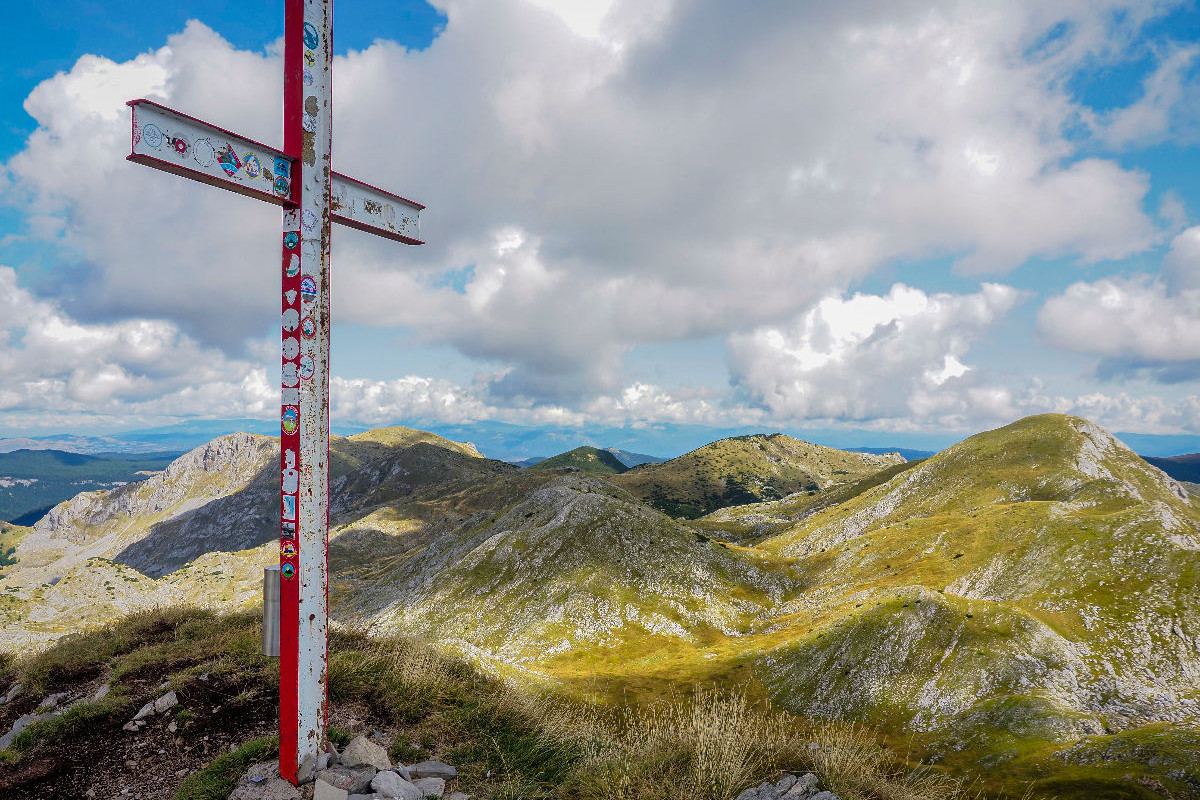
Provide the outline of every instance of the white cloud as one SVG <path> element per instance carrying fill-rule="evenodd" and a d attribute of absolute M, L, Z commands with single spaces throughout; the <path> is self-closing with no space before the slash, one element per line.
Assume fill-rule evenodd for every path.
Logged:
<path fill-rule="evenodd" d="M 1200 376 L 1200 225 L 1186 230 L 1175 237 L 1158 279 L 1147 275 L 1107 278 L 1092 282 L 1074 283 L 1062 294 L 1047 301 L 1038 314 L 1038 328 L 1047 341 L 1056 346 L 1076 352 L 1103 357 L 1099 373 L 1110 375 L 1144 371 L 1168 382 Z"/>
<path fill-rule="evenodd" d="M 1005 285 L 985 284 L 973 295 L 931 294 L 898 284 L 885 296 L 857 294 L 847 299 L 837 296 L 827 297 L 786 326 L 763 326 L 749 333 L 732 336 L 729 343 L 731 370 L 738 387 L 777 418 L 848 420 L 912 417 L 918 420 L 995 419 L 1013 415 L 1015 407 L 1007 390 L 981 383 L 964 361 L 971 344 L 1020 300 L 1020 292 Z"/>
<path fill-rule="evenodd" d="M 1076 129 L 1087 112 L 1062 89 L 1072 72 L 1099 59 L 1119 59 L 1128 35 L 1167 5 L 1117 2 L 971 4 L 898 2 L 753 4 L 680 0 L 439 0 L 449 22 L 424 52 L 384 42 L 335 59 L 336 167 L 427 203 L 424 248 L 402 248 L 339 228 L 334 249 L 333 293 L 337 320 L 411 330 L 423 343 L 446 344 L 503 369 L 500 377 L 463 390 L 433 376 L 344 384 L 344 408 L 367 421 L 400 407 L 448 419 L 530 408 L 556 414 L 713 418 L 730 412 L 718 398 L 630 384 L 623 359 L 636 345 L 776 330 L 782 343 L 740 335 L 737 380 L 759 403 L 787 414 L 867 419 L 872 413 L 953 419 L 971 406 L 999 416 L 1015 407 L 1012 393 L 980 382 L 980 369 L 965 359 L 969 343 L 1014 301 L 1014 290 L 994 286 L 966 299 L 917 290 L 859 302 L 865 315 L 894 314 L 870 343 L 847 321 L 839 356 L 780 322 L 836 313 L 827 302 L 885 263 L 948 254 L 964 272 L 1003 273 L 1039 254 L 1100 261 L 1145 251 L 1163 235 L 1143 209 L 1150 179 L 1113 161 L 1082 157 Z M 26 105 L 40 127 L 8 165 L 7 194 L 28 200 L 29 234 L 60 241 L 78 254 L 82 281 L 63 281 L 56 306 L 82 326 L 167 325 L 146 340 L 182 337 L 222 367 L 232 397 L 247 397 L 245 359 L 277 311 L 277 209 L 124 162 L 128 141 L 126 99 L 144 95 L 260 140 L 279 142 L 281 67 L 277 52 L 243 52 L 194 21 L 164 46 L 123 63 L 92 55 L 37 87 Z M 1153 134 L 1184 62 L 1167 58 L 1142 103 L 1106 128 Z M 133 344 L 109 369 L 95 371 L 86 392 L 129 402 L 160 385 L 141 377 Z M 846 363 L 869 367 L 876 357 L 901 397 L 875 398 L 851 380 Z M 773 347 L 795 361 L 792 380 L 811 388 L 803 401 L 755 361 Z M 1068 34 L 1038 45 L 1061 22 Z M 447 285 L 448 274 L 468 275 L 465 285 Z"/>
<path fill-rule="evenodd" d="M 255 370 L 246 362 L 227 359 L 219 350 L 202 347 L 169 322 L 137 317 L 107 324 L 84 324 L 70 317 L 54 304 L 39 299 L 19 286 L 14 269 L 0 266 L 0 373 L 5 377 L 0 388 L 0 410 L 9 420 L 84 415 L 88 417 L 113 416 L 228 416 L 261 415 L 278 405 L 278 389 L 269 388 L 264 370 Z"/>

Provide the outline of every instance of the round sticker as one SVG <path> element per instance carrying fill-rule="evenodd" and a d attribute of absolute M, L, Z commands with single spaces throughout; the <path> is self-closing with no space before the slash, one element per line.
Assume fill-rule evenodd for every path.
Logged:
<path fill-rule="evenodd" d="M 148 124 L 142 130 L 142 139 L 148 147 L 155 149 L 159 149 L 163 142 L 164 137 L 160 129 L 154 124 Z"/>
<path fill-rule="evenodd" d="M 191 145 L 187 138 L 181 135 L 175 137 L 170 140 L 171 145 L 178 155 L 182 157 L 186 156 L 192 150 Z"/>
<path fill-rule="evenodd" d="M 275 194 L 281 197 L 285 197 L 289 194 L 290 186 L 287 178 L 281 176 L 276 179 L 274 183 L 274 190 Z"/>
<path fill-rule="evenodd" d="M 315 231 L 317 223 L 317 216 L 310 210 L 306 209 L 301 212 L 301 224 L 304 231 L 308 233 L 311 233 Z"/>
<path fill-rule="evenodd" d="M 311 339 L 316 335 L 316 324 L 312 317 L 305 317 L 301 323 L 301 331 L 304 338 Z"/>
<path fill-rule="evenodd" d="M 251 153 L 246 153 L 243 158 L 243 168 L 247 175 L 253 179 L 258 177 L 262 171 L 261 162 L 255 154 Z"/>
<path fill-rule="evenodd" d="M 216 156 L 216 152 L 214 147 L 208 139 L 203 138 L 195 142 L 193 156 L 196 162 L 203 167 L 209 167 L 215 162 Z"/>
<path fill-rule="evenodd" d="M 313 50 L 317 48 L 319 41 L 317 29 L 310 23 L 306 22 L 304 25 L 304 32 L 303 37 L 305 45 L 308 49 Z"/>
<path fill-rule="evenodd" d="M 217 160 L 223 170 L 231 177 L 241 168 L 242 164 L 237 154 L 231 145 L 227 144 L 217 153 Z"/>
<path fill-rule="evenodd" d="M 292 254 L 285 272 L 287 277 L 294 277 L 300 273 L 300 260 L 298 256 L 294 254 Z"/>
<path fill-rule="evenodd" d="M 296 432 L 298 425 L 298 410 L 294 407 L 287 407 L 282 414 L 282 428 L 285 433 L 290 434 Z"/>
<path fill-rule="evenodd" d="M 283 338 L 282 347 L 282 355 L 284 359 L 289 360 L 295 359 L 299 354 L 300 345 L 298 340 L 293 337 Z"/>
<path fill-rule="evenodd" d="M 289 579 L 295 576 L 295 567 L 290 563 L 284 563 L 281 568 L 281 574 L 283 578 Z"/>
<path fill-rule="evenodd" d="M 290 231 L 286 233 L 285 232 L 283 242 L 285 247 L 289 249 L 295 249 L 299 243 L 299 236 L 297 232 L 293 231 Z"/>
<path fill-rule="evenodd" d="M 284 311 L 282 317 L 282 323 L 283 329 L 289 333 L 296 330 L 299 323 L 299 312 L 295 309 L 289 308 Z"/>
<path fill-rule="evenodd" d="M 299 385 L 298 369 L 296 364 L 292 362 L 286 362 L 282 364 L 281 380 L 283 387 L 289 388 L 293 388 Z"/>
<path fill-rule="evenodd" d="M 317 120 L 315 116 L 308 114 L 304 114 L 302 120 L 302 126 L 303 130 L 310 133 L 314 133 L 317 128 Z"/>
<path fill-rule="evenodd" d="M 311 67 L 315 65 L 315 54 L 310 50 L 306 50 L 304 53 L 304 60 L 307 65 Z"/>
<path fill-rule="evenodd" d="M 313 85 L 313 76 L 311 70 L 305 69 L 303 72 L 303 81 L 304 85 L 309 86 Z"/>
<path fill-rule="evenodd" d="M 281 554 L 285 557 L 290 558 L 296 556 L 296 549 L 294 543 L 290 541 L 286 541 L 282 543 L 281 550 Z"/>
<path fill-rule="evenodd" d="M 300 358 L 299 365 L 299 374 L 302 379 L 307 380 L 312 378 L 315 372 L 315 362 L 311 356 L 305 355 Z"/>
<path fill-rule="evenodd" d="M 301 282 L 300 290 L 302 299 L 306 301 L 311 301 L 316 298 L 317 290 L 315 280 L 310 276 L 305 276 Z"/>

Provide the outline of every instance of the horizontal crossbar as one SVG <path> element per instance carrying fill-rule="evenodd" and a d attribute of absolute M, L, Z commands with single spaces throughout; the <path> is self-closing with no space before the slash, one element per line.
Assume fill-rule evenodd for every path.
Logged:
<path fill-rule="evenodd" d="M 145 99 L 128 102 L 132 110 L 132 146 L 128 160 L 289 208 L 295 207 L 292 183 L 295 159 L 281 151 Z M 331 217 L 334 222 L 407 244 L 420 245 L 419 214 L 425 206 L 334 171 L 331 176 Z"/>

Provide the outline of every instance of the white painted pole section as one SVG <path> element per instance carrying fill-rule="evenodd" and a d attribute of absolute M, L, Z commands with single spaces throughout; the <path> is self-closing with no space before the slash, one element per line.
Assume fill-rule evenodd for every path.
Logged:
<path fill-rule="evenodd" d="M 330 311 L 329 283 L 332 109 L 331 89 L 332 33 L 332 0 L 304 0 L 304 53 L 303 108 L 300 162 L 301 318 L 312 320 L 316 335 L 301 337 L 300 376 L 300 451 L 298 548 L 299 612 L 297 678 L 297 780 L 303 783 L 312 777 L 325 750 L 327 698 L 328 644 L 327 552 L 328 544 L 328 435 Z"/>

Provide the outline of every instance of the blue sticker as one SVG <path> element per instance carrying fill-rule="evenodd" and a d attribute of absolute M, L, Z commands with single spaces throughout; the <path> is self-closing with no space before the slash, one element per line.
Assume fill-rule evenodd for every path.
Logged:
<path fill-rule="evenodd" d="M 306 276 L 302 279 L 300 288 L 301 296 L 304 301 L 309 302 L 315 299 L 317 294 L 317 288 L 314 279 L 310 276 Z"/>
<path fill-rule="evenodd" d="M 315 50 L 319 43 L 318 33 L 316 28 L 310 23 L 304 23 L 304 42 L 306 47 L 311 50 Z"/>
<path fill-rule="evenodd" d="M 248 176 L 253 179 L 258 177 L 262 171 L 260 160 L 254 153 L 246 153 L 243 157 L 242 163 L 243 169 Z"/>
<path fill-rule="evenodd" d="M 274 163 L 274 171 L 275 175 L 285 178 L 290 177 L 291 160 L 281 157 L 276 157 Z"/>
<path fill-rule="evenodd" d="M 163 141 L 163 135 L 159 128 L 154 124 L 148 124 L 142 130 L 142 139 L 148 147 L 155 149 L 159 149 Z"/>
<path fill-rule="evenodd" d="M 293 231 L 290 231 L 286 233 L 285 232 L 283 242 L 285 247 L 291 250 L 296 248 L 299 243 L 299 237 L 297 232 Z"/>
<path fill-rule="evenodd" d="M 295 571 L 295 567 L 290 563 L 284 563 L 281 568 L 281 573 L 283 578 L 288 579 L 294 577 Z"/>

